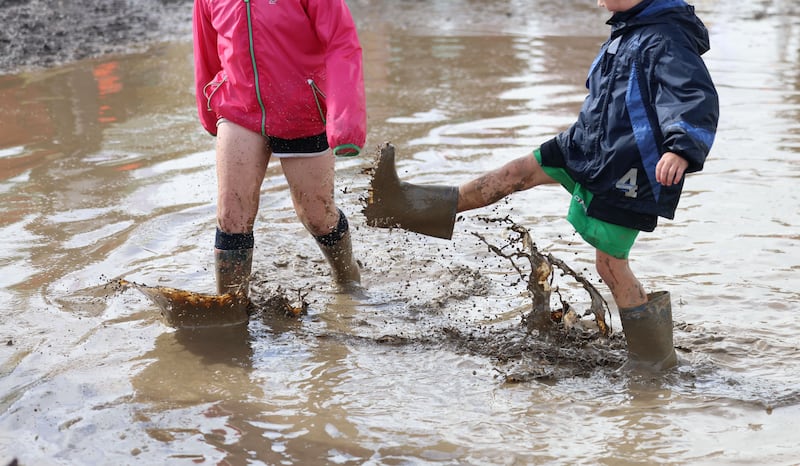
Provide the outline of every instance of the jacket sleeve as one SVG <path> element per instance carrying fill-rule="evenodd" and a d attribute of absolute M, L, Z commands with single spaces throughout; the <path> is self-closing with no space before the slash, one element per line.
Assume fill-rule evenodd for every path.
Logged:
<path fill-rule="evenodd" d="M 688 45 L 679 41 L 664 41 L 654 49 L 658 52 L 651 56 L 651 76 L 655 83 L 653 93 L 655 110 L 662 135 L 664 139 L 664 150 L 676 153 L 690 162 L 687 172 L 696 172 L 702 169 L 715 137 L 719 115 L 718 95 L 710 75 L 701 57 Z"/>
<path fill-rule="evenodd" d="M 318 37 L 326 46 L 327 87 L 326 92 L 327 113 L 326 118 L 326 131 L 331 149 L 344 144 L 353 144 L 363 149 L 366 138 L 366 105 L 361 48 L 353 18 L 344 0 L 308 0 L 308 14 L 315 27 Z"/>
<path fill-rule="evenodd" d="M 195 0 L 193 12 L 193 45 L 195 88 L 196 104 L 201 125 L 212 135 L 216 135 L 216 116 L 214 111 L 208 109 L 208 104 L 205 89 L 206 85 L 214 78 L 221 68 L 221 64 L 217 52 L 217 33 L 213 27 L 208 9 L 208 4 L 206 0 Z"/>

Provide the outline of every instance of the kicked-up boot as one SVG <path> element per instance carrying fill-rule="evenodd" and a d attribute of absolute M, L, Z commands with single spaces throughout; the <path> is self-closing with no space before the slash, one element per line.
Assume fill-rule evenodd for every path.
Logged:
<path fill-rule="evenodd" d="M 648 302 L 632 308 L 620 308 L 619 312 L 627 344 L 629 360 L 625 368 L 640 369 L 658 372 L 672 368 L 677 365 L 677 357 L 673 344 L 673 326 L 670 295 L 666 290 L 648 294 Z"/>
<path fill-rule="evenodd" d="M 416 185 L 400 181 L 395 169 L 395 147 L 387 142 L 380 150 L 379 158 L 374 170 L 366 206 L 363 210 L 368 225 L 381 228 L 392 228 L 397 227 L 414 232 L 438 238 L 451 239 L 454 227 L 458 202 L 458 186 Z"/>
<path fill-rule="evenodd" d="M 354 257 L 352 250 L 352 244 L 348 221 L 344 213 L 339 209 L 339 220 L 335 229 L 329 234 L 315 237 L 320 249 L 331 267 L 333 280 L 338 285 L 345 288 L 358 286 L 360 283 L 360 272 L 358 264 Z"/>

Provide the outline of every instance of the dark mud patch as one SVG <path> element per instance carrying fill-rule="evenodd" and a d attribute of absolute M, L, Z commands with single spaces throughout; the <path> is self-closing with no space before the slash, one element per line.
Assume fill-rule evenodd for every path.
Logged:
<path fill-rule="evenodd" d="M 8 74 L 25 70 L 49 67 L 82 59 L 104 55 L 142 52 L 155 43 L 190 37 L 192 0 L 65 0 L 55 1 L 33 0 L 0 0 L 0 70 L 0 74 Z"/>
<path fill-rule="evenodd" d="M 444 350 L 456 353 L 487 358 L 493 365 L 498 377 L 505 383 L 519 383 L 535 381 L 553 382 L 574 377 L 589 377 L 598 370 L 606 369 L 610 372 L 619 369 L 627 359 L 624 339 L 621 335 L 599 338 L 594 333 L 573 331 L 568 331 L 558 335 L 542 336 L 526 331 L 524 324 L 494 329 L 446 327 L 431 329 L 423 335 L 411 336 L 392 334 L 382 334 L 376 337 L 349 333 L 324 331 L 313 334 L 315 338 L 338 341 L 346 344 L 386 346 L 401 348 L 406 347 L 415 350 L 439 351 Z"/>
<path fill-rule="evenodd" d="M 598 338 L 596 333 L 570 330 L 562 333 L 547 336 L 537 335 L 529 332 L 522 326 L 515 328 L 465 333 L 461 330 L 453 328 L 441 329 L 446 340 L 455 350 L 490 358 L 496 362 L 496 370 L 505 382 L 510 383 L 528 382 L 534 380 L 554 381 L 575 377 L 588 377 L 601 368 L 616 370 L 626 361 L 625 342 L 623 336 L 617 335 L 607 338 Z"/>

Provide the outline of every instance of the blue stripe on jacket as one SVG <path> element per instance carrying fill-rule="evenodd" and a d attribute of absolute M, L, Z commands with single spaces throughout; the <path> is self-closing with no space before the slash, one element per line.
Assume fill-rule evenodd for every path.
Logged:
<path fill-rule="evenodd" d="M 650 123 L 648 118 L 639 83 L 636 63 L 634 63 L 629 76 L 626 97 L 626 104 L 635 140 L 642 158 L 644 168 L 651 186 L 654 198 L 658 201 L 660 194 L 660 184 L 656 182 L 655 173 L 655 169 L 660 157 L 658 149 Z"/>

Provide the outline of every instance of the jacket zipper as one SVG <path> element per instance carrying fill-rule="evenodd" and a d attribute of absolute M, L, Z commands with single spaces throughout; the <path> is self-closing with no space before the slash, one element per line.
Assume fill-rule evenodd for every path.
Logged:
<path fill-rule="evenodd" d="M 619 49 L 621 38 L 619 36 L 610 43 L 610 48 L 605 51 L 601 62 L 598 67 L 602 83 L 603 77 L 607 78 L 605 82 L 605 90 L 602 104 L 600 108 L 601 112 L 601 117 L 598 122 L 596 128 L 591 129 L 597 135 L 593 145 L 595 153 L 600 154 L 600 143 L 602 138 L 601 131 L 602 122 L 607 118 L 609 104 L 611 100 L 610 92 L 607 91 L 615 80 L 617 68 L 617 54 Z M 614 56 L 609 58 L 609 54 Z M 606 77 L 606 71 L 608 71 L 608 75 Z"/>
<path fill-rule="evenodd" d="M 257 100 L 261 110 L 261 132 L 262 136 L 266 137 L 266 111 L 261 94 L 260 89 L 259 76 L 256 64 L 256 59 L 254 50 L 253 29 L 252 25 L 251 0 L 243 0 L 246 5 L 247 20 L 250 55 L 253 69 L 256 94 Z"/>

